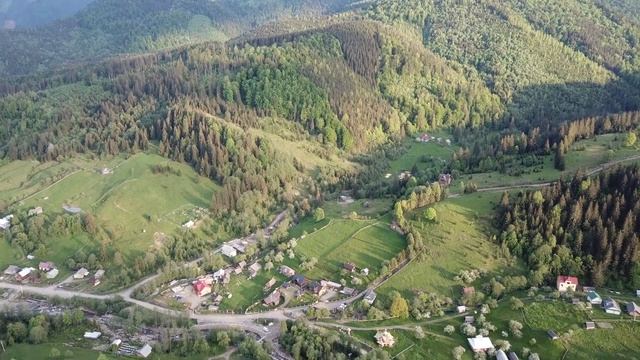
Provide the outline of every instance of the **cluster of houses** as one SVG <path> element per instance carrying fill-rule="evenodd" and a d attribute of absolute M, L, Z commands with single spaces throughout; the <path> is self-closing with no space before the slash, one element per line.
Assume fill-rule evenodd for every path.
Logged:
<path fill-rule="evenodd" d="M 617 301 L 611 297 L 603 299 L 596 291 L 595 287 L 583 286 L 582 290 L 585 294 L 586 302 L 587 306 L 599 305 L 607 314 L 616 315 L 621 315 L 623 311 L 621 307 Z M 562 275 L 557 277 L 556 284 L 557 290 L 562 293 L 570 291 L 575 292 L 578 288 L 579 282 L 578 277 Z M 634 301 L 629 301 L 626 305 L 625 309 L 627 314 L 634 317 L 640 316 L 640 308 Z M 574 299 L 574 303 L 578 303 L 579 299 Z M 584 325 L 589 329 L 590 327 L 588 323 Z"/>
<path fill-rule="evenodd" d="M 105 272 L 103 269 L 100 269 L 95 272 L 93 276 L 90 277 L 90 283 L 94 286 L 98 286 L 101 282 L 104 276 Z M 74 272 L 73 279 L 78 280 L 84 279 L 90 275 L 90 271 L 83 267 L 83 268 L 78 269 L 75 274 Z"/>
<path fill-rule="evenodd" d="M 112 349 L 116 349 L 119 355 L 130 356 L 137 356 L 143 358 L 147 358 L 151 355 L 152 351 L 152 347 L 148 344 L 146 344 L 141 347 L 137 348 L 130 345 L 124 344 L 121 339 L 114 339 L 111 343 Z M 83 338 L 90 340 L 98 340 L 102 335 L 102 333 L 98 331 L 93 331 L 89 332 L 85 332 Z"/>
<path fill-rule="evenodd" d="M 22 283 L 30 282 L 36 280 L 39 273 L 43 274 L 47 279 L 53 279 L 57 277 L 60 272 L 52 262 L 40 262 L 37 269 L 32 267 L 27 267 L 21 268 L 17 266 L 13 265 L 8 266 L 6 270 L 4 271 L 4 275 L 16 277 L 15 278 L 16 281 Z"/>
<path fill-rule="evenodd" d="M 444 139 L 439 137 L 437 138 L 432 137 L 430 134 L 426 133 L 422 133 L 415 138 L 415 141 L 421 143 L 427 143 L 432 141 L 436 141 L 439 143 L 443 143 L 443 142 L 448 146 L 452 145 L 451 144 L 451 140 L 449 139 Z"/>

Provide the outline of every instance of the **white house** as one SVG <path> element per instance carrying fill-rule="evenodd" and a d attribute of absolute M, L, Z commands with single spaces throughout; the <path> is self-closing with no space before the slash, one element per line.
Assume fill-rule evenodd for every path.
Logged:
<path fill-rule="evenodd" d="M 468 338 L 468 342 L 471 348 L 474 352 L 484 352 L 495 348 L 491 341 L 489 337 L 484 337 L 481 335 L 479 335 L 473 338 Z"/>
<path fill-rule="evenodd" d="M 103 333 L 99 332 L 95 331 L 96 332 L 85 332 L 84 334 L 84 338 L 88 339 L 92 339 L 94 340 L 99 338 L 102 334 Z"/>
<path fill-rule="evenodd" d="M 586 298 L 588 302 L 594 305 L 598 305 L 602 304 L 602 299 L 598 293 L 594 291 L 590 291 L 586 293 Z"/>
<path fill-rule="evenodd" d="M 577 277 L 571 276 L 565 276 L 561 275 L 557 277 L 557 290 L 560 292 L 572 291 L 575 292 L 576 290 L 578 285 L 578 281 Z"/>
<path fill-rule="evenodd" d="M 145 344 L 144 346 L 136 351 L 137 355 L 138 355 L 143 358 L 147 358 L 151 353 L 152 352 L 152 348 L 149 344 Z"/>
<path fill-rule="evenodd" d="M 73 275 L 74 279 L 82 279 L 89 275 L 89 271 L 85 268 L 81 268 Z"/>
<path fill-rule="evenodd" d="M 9 229 L 11 225 L 11 220 L 13 217 L 13 215 L 8 215 L 0 219 L 0 229 L 5 230 Z"/>
<path fill-rule="evenodd" d="M 237 254 L 237 250 L 233 247 L 229 245 L 225 244 L 223 246 L 222 244 L 221 250 L 222 254 L 228 257 L 232 258 L 236 256 Z"/>
<path fill-rule="evenodd" d="M 59 273 L 59 270 L 57 268 L 53 268 L 55 269 L 52 269 L 48 272 L 46 274 L 46 278 L 49 279 L 53 279 L 57 277 Z"/>

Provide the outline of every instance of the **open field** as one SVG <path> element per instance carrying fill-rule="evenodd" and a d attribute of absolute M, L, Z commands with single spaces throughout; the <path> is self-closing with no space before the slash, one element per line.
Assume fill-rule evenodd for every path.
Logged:
<path fill-rule="evenodd" d="M 385 224 L 372 221 L 350 220 L 342 220 L 334 219 L 327 227 L 309 235 L 299 241 L 296 250 L 298 256 L 303 255 L 308 258 L 314 257 L 319 260 L 317 265 L 311 271 L 302 271 L 309 277 L 315 279 L 331 279 L 335 281 L 341 270 L 344 262 L 353 262 L 358 269 L 369 268 L 371 272 L 369 276 L 373 278 L 382 265 L 382 261 L 391 259 L 406 246 L 405 241 L 402 236 L 393 231 Z"/>
<path fill-rule="evenodd" d="M 446 360 L 452 359 L 451 349 L 459 345 L 463 345 L 467 342 L 462 336 L 455 333 L 450 336 L 445 336 L 442 332 L 441 328 L 437 330 L 423 327 L 424 331 L 432 331 L 439 335 L 426 334 L 425 338 L 421 339 L 416 338 L 414 331 L 402 330 L 389 330 L 396 342 L 394 346 L 390 349 L 386 349 L 390 356 L 393 357 L 401 353 L 404 359 L 423 359 Z M 353 336 L 375 348 L 378 347 L 374 338 L 376 331 L 352 331 Z M 461 359 L 468 360 L 473 359 L 468 350 Z"/>
<path fill-rule="evenodd" d="M 497 254 L 497 245 L 491 241 L 490 222 L 492 203 L 499 199 L 500 193 L 476 193 L 446 200 L 434 206 L 438 214 L 438 219 L 436 223 L 429 223 L 423 219 L 424 209 L 419 209 L 410 215 L 411 220 L 416 228 L 421 232 L 424 243 L 428 250 L 425 260 L 415 260 L 399 273 L 394 276 L 379 289 L 383 294 L 393 290 L 398 290 L 406 296 L 414 289 L 418 290 L 434 291 L 447 296 L 458 297 L 458 293 L 452 293 L 461 286 L 453 280 L 459 271 L 477 268 L 495 273 L 500 271 L 513 272 L 519 269 L 506 269 Z"/>
<path fill-rule="evenodd" d="M 158 233 L 172 234 L 185 222 L 205 215 L 213 193 L 218 187 L 210 180 L 198 175 L 187 165 L 168 160 L 157 155 L 140 153 L 127 158 L 118 157 L 105 161 L 78 158 L 59 163 L 11 162 L 0 167 L 3 186 L 0 190 L 0 200 L 22 199 L 16 205 L 22 208 L 43 207 L 46 213 L 62 213 L 64 204 L 80 207 L 84 211 L 94 215 L 98 224 L 110 237 L 114 246 L 129 260 L 141 255 L 151 246 L 158 246 Z M 52 239 L 48 247 L 48 255 L 51 260 L 62 263 L 80 249 L 88 253 L 99 246 L 96 240 L 80 236 L 76 238 Z M 15 262 L 26 254 L 18 254 L 4 241 L 0 246 L 0 267 L 5 267 L 10 261 Z M 156 165 L 170 166 L 171 172 L 154 173 L 151 168 Z M 98 171 L 104 167 L 112 169 L 114 173 L 103 175 Z"/>
<path fill-rule="evenodd" d="M 236 275 L 232 276 L 230 282 L 225 289 L 233 294 L 232 298 L 225 298 L 220 305 L 220 310 L 232 310 L 238 312 L 245 311 L 249 306 L 261 301 L 270 293 L 263 290 L 264 286 L 272 277 L 276 278 L 278 282 L 271 288 L 271 292 L 278 286 L 282 284 L 284 277 L 278 273 L 278 266 L 275 264 L 274 268 L 270 271 L 261 270 L 256 277 L 252 279 L 248 279 L 246 274 Z M 261 304 L 251 310 L 259 310 L 265 308 Z"/>
<path fill-rule="evenodd" d="M 457 147 L 453 145 L 449 146 L 432 141 L 427 143 L 419 143 L 412 139 L 406 141 L 405 145 L 409 147 L 408 151 L 399 158 L 395 160 L 391 161 L 389 171 L 393 176 L 397 176 L 400 172 L 412 169 L 414 165 L 419 169 L 424 169 L 427 165 L 421 161 L 422 156 L 427 156 L 444 160 L 449 161 Z"/>

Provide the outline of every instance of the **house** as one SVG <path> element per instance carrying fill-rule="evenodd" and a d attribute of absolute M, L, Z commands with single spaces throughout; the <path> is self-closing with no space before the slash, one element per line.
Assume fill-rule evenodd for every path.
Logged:
<path fill-rule="evenodd" d="M 481 335 L 475 336 L 477 337 L 467 339 L 470 346 L 473 352 L 477 353 L 480 352 L 485 352 L 494 349 L 494 347 L 489 337 L 484 337 Z"/>
<path fill-rule="evenodd" d="M 210 285 L 207 284 L 204 280 L 200 279 L 201 280 L 196 280 L 193 284 L 193 288 L 196 295 L 201 297 L 211 293 L 212 289 Z"/>
<path fill-rule="evenodd" d="M 367 268 L 365 268 L 361 270 L 361 274 L 364 276 L 368 276 L 369 274 L 369 269 Z"/>
<path fill-rule="evenodd" d="M 519 360 L 519 359 L 516 353 L 512 351 L 508 353 L 508 360 Z"/>
<path fill-rule="evenodd" d="M 237 252 L 235 248 L 229 245 L 225 245 L 227 244 L 221 246 L 221 253 L 226 256 L 230 258 L 232 258 L 236 256 L 237 254 Z"/>
<path fill-rule="evenodd" d="M 0 229 L 4 230 L 8 230 L 10 228 L 11 224 L 11 220 L 13 217 L 13 215 L 8 215 L 0 219 Z"/>
<path fill-rule="evenodd" d="M 595 322 L 587 321 L 589 322 L 585 322 L 585 329 L 588 330 L 592 330 L 596 328 Z"/>
<path fill-rule="evenodd" d="M 188 221 L 182 225 L 182 228 L 185 229 L 191 229 L 195 226 L 195 222 L 192 220 L 190 220 Z"/>
<path fill-rule="evenodd" d="M 614 315 L 620 315 L 621 311 L 620 307 L 616 301 L 610 298 L 608 298 L 602 302 L 602 306 L 604 309 L 606 313 Z"/>
<path fill-rule="evenodd" d="M 547 331 L 547 335 L 551 340 L 555 340 L 559 339 L 559 337 L 557 333 L 553 330 L 549 330 Z"/>
<path fill-rule="evenodd" d="M 85 332 L 84 334 L 84 338 L 89 339 L 95 340 L 99 338 L 102 334 L 103 333 L 99 332 L 95 331 L 96 332 Z"/>
<path fill-rule="evenodd" d="M 312 281 L 308 286 L 309 290 L 313 293 L 321 297 L 326 290 L 318 281 Z"/>
<path fill-rule="evenodd" d="M 496 360 L 509 360 L 506 354 L 503 350 L 499 349 L 498 351 L 497 349 L 495 356 L 496 354 Z"/>
<path fill-rule="evenodd" d="M 287 277 L 291 277 L 295 275 L 295 271 L 291 268 L 285 265 L 281 265 L 283 266 L 280 266 L 279 271 L 281 274 Z"/>
<path fill-rule="evenodd" d="M 10 265 L 4 272 L 5 275 L 9 275 L 11 276 L 15 275 L 21 270 L 20 267 L 14 265 Z"/>
<path fill-rule="evenodd" d="M 473 324 L 475 321 L 475 317 L 473 316 L 465 316 L 464 319 L 464 323 L 469 324 Z"/>
<path fill-rule="evenodd" d="M 46 273 L 46 278 L 49 279 L 53 279 L 57 277 L 59 273 L 59 270 L 55 268 Z"/>
<path fill-rule="evenodd" d="M 268 306 L 276 306 L 280 303 L 280 299 L 281 295 L 279 290 L 275 290 L 267 297 L 263 300 L 264 304 Z"/>
<path fill-rule="evenodd" d="M 304 287 L 307 283 L 307 282 L 306 278 L 302 275 L 297 274 L 299 275 L 295 275 L 291 278 L 291 282 L 292 282 L 298 286 L 300 287 Z"/>
<path fill-rule="evenodd" d="M 587 301 L 591 304 L 594 305 L 598 305 L 602 304 L 602 299 L 599 294 L 594 291 L 589 291 L 586 296 Z"/>
<path fill-rule="evenodd" d="M 463 287 L 462 292 L 463 296 L 466 296 L 475 294 L 475 288 L 473 287 Z"/>
<path fill-rule="evenodd" d="M 152 348 L 149 344 L 145 344 L 145 345 L 136 351 L 136 354 L 141 357 L 143 358 L 147 358 L 151 353 L 152 352 Z"/>
<path fill-rule="evenodd" d="M 456 311 L 457 309 L 458 314 L 461 314 L 467 311 L 467 310 L 466 306 L 457 306 Z"/>
<path fill-rule="evenodd" d="M 222 281 L 224 278 L 226 274 L 226 272 L 224 269 L 220 269 L 213 273 L 213 280 L 218 281 Z M 208 285 L 210 285 L 209 283 Z"/>
<path fill-rule="evenodd" d="M 277 280 L 275 278 L 272 278 L 265 284 L 264 289 L 266 291 L 268 290 L 276 284 Z"/>
<path fill-rule="evenodd" d="M 262 269 L 262 266 L 257 262 L 256 262 L 249 266 L 249 270 L 250 274 L 249 278 L 252 278 L 256 276 L 258 272 Z"/>
<path fill-rule="evenodd" d="M 640 307 L 633 302 L 628 302 L 626 306 L 627 313 L 631 316 L 637 317 L 635 316 L 640 316 Z"/>
<path fill-rule="evenodd" d="M 439 183 L 441 187 L 446 187 L 450 186 L 453 180 L 453 178 L 451 174 L 440 174 L 438 180 Z"/>
<path fill-rule="evenodd" d="M 74 279 L 82 279 L 89 275 L 89 271 L 85 268 L 80 268 L 73 276 Z"/>
<path fill-rule="evenodd" d="M 111 346 L 115 346 L 113 347 L 117 348 L 122 344 L 122 340 L 120 339 L 115 339 L 111 342 Z"/>
<path fill-rule="evenodd" d="M 352 296 L 355 292 L 355 289 L 347 287 L 344 287 L 340 292 L 340 293 L 348 296 Z"/>
<path fill-rule="evenodd" d="M 95 272 L 93 279 L 93 286 L 96 286 L 100 284 L 103 277 L 105 273 L 105 270 L 101 269 Z"/>
<path fill-rule="evenodd" d="M 37 208 L 30 209 L 28 212 L 28 216 L 30 217 L 39 215 L 43 213 L 43 208 L 41 207 L 35 207 Z"/>
<path fill-rule="evenodd" d="M 247 241 L 238 241 L 231 243 L 231 246 L 239 252 L 241 253 L 245 253 L 246 251 L 246 247 L 248 243 Z"/>
<path fill-rule="evenodd" d="M 385 329 L 384 331 L 377 331 L 376 335 L 374 337 L 376 340 L 377 344 L 381 347 L 393 347 L 395 343 L 395 340 L 393 336 Z"/>
<path fill-rule="evenodd" d="M 38 269 L 43 272 L 47 272 L 55 268 L 55 266 L 53 263 L 49 262 L 40 262 L 38 266 Z"/>
<path fill-rule="evenodd" d="M 16 276 L 16 280 L 20 282 L 27 280 L 30 278 L 31 274 L 35 269 L 31 267 L 26 267 L 28 268 L 24 268 L 17 273 Z"/>
<path fill-rule="evenodd" d="M 356 265 L 350 262 L 348 263 L 344 263 L 343 265 L 343 269 L 349 272 L 354 272 L 356 269 Z"/>
<path fill-rule="evenodd" d="M 575 292 L 577 288 L 578 284 L 578 278 L 573 276 L 569 276 L 561 275 L 559 277 L 558 275 L 556 282 L 557 286 L 557 290 L 560 292 L 572 291 Z"/>
<path fill-rule="evenodd" d="M 368 304 L 372 305 L 374 302 L 377 296 L 375 292 L 374 291 L 370 289 L 371 290 L 368 290 L 364 297 L 364 299 Z"/>
<path fill-rule="evenodd" d="M 432 140 L 432 138 L 429 134 L 425 133 L 424 133 L 415 138 L 416 142 L 425 143 L 426 143 Z"/>
<path fill-rule="evenodd" d="M 325 280 L 321 280 L 320 283 L 323 287 L 337 289 L 339 289 L 343 286 L 339 283 Z"/>

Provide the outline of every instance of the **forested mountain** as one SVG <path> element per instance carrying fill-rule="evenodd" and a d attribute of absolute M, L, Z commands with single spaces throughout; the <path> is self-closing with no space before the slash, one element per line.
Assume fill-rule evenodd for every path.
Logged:
<path fill-rule="evenodd" d="M 615 281 L 634 289 L 640 284 L 640 272 L 637 265 L 639 249 L 638 239 L 640 208 L 639 194 L 637 190 L 640 185 L 640 169 L 636 166 L 621 169 L 589 178 L 575 177 L 570 181 L 562 181 L 542 191 L 528 192 L 510 196 L 505 193 L 500 204 L 498 222 L 502 230 L 500 241 L 514 255 L 524 257 L 531 269 L 530 281 L 534 284 L 540 284 L 546 279 L 562 274 L 572 274 L 586 277 L 598 287 L 609 281 Z"/>
<path fill-rule="evenodd" d="M 45 25 L 57 20 L 72 16 L 94 0 L 0 0 L 0 23 L 6 29 L 33 27 Z"/>
<path fill-rule="evenodd" d="M 80 61 L 94 60 L 119 54 L 150 51 L 211 40 L 223 41 L 265 22 L 296 16 L 311 16 L 331 13 L 340 10 L 349 0 L 332 0 L 319 2 L 307 0 L 226 0 L 209 1 L 193 0 L 97 0 L 73 17 L 36 29 L 0 31 L 0 76 L 26 74 Z"/>

